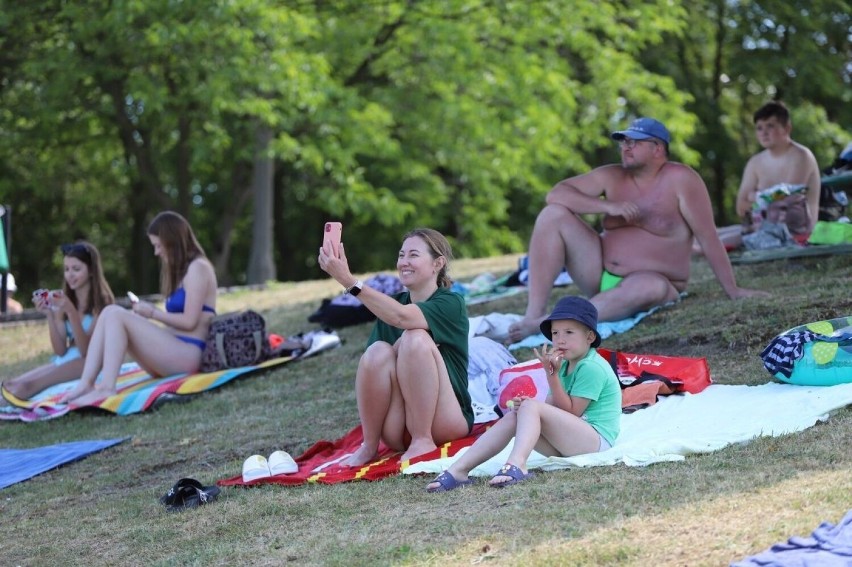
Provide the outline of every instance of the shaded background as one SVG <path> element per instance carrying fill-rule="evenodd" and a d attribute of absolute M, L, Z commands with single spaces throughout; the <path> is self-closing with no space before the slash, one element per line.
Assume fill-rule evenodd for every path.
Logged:
<path fill-rule="evenodd" d="M 412 226 L 429 225 L 448 234 L 459 257 L 478 257 L 524 250 L 545 193 L 560 179 L 620 158 L 608 134 L 638 115 L 651 115 L 665 122 L 673 134 L 672 158 L 695 167 L 707 182 L 719 224 L 733 223 L 735 194 L 746 159 L 758 150 L 750 115 L 765 101 L 781 98 L 793 111 L 793 138 L 813 149 L 821 168 L 829 165 L 851 139 L 852 7 L 848 1 L 590 1 L 480 0 L 384 1 L 150 0 L 0 2 L 0 203 L 12 207 L 11 266 L 22 296 L 35 287 L 58 287 L 62 281 L 59 244 L 83 237 L 99 246 L 113 291 L 156 292 L 158 269 L 144 230 L 155 213 L 170 208 L 188 216 L 224 285 L 321 277 L 315 259 L 324 220 L 342 220 L 347 253 L 355 272 L 391 268 L 401 235 Z"/>

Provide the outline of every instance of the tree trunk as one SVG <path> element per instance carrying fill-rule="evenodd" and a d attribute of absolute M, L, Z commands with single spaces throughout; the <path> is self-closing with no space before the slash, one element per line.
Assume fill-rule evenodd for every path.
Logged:
<path fill-rule="evenodd" d="M 725 129 L 722 122 L 723 116 L 721 109 L 722 87 L 721 78 L 725 61 L 724 50 L 727 39 L 727 21 L 726 5 L 724 1 L 717 1 L 716 6 L 716 29 L 713 59 L 712 92 L 712 99 L 710 107 L 713 122 L 709 128 L 712 133 L 712 139 L 720 141 L 725 140 Z M 710 190 L 711 198 L 714 202 L 717 213 L 717 225 L 728 225 L 725 205 L 726 163 L 730 155 L 727 144 L 723 144 L 714 154 L 712 168 L 714 175 L 713 186 Z"/>
<path fill-rule="evenodd" d="M 257 284 L 276 279 L 276 271 L 273 252 L 273 178 L 274 162 L 269 153 L 269 148 L 273 135 L 272 130 L 269 126 L 261 124 L 257 128 L 255 135 L 255 155 L 252 179 L 252 192 L 254 200 L 253 211 L 253 227 L 251 253 L 247 274 L 247 284 Z"/>

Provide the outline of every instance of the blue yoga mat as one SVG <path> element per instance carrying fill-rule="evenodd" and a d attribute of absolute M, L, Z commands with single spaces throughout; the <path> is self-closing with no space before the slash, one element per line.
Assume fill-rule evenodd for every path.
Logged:
<path fill-rule="evenodd" d="M 68 463 L 82 459 L 89 455 L 126 441 L 129 437 L 115 439 L 71 442 L 26 449 L 0 449 L 0 489 L 2 489 Z"/>

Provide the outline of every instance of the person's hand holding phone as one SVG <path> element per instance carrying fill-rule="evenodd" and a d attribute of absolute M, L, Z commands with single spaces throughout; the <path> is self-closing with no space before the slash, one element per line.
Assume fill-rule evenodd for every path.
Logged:
<path fill-rule="evenodd" d="M 345 287 L 351 286 L 356 280 L 352 275 L 350 271 L 341 239 L 342 231 L 342 223 L 338 222 L 328 222 L 324 224 L 323 235 L 323 246 L 319 249 L 318 263 L 321 269 L 327 273 L 339 283 Z"/>
<path fill-rule="evenodd" d="M 342 223 L 338 222 L 326 222 L 324 226 L 323 239 L 323 247 L 328 255 L 333 255 L 336 257 L 340 257 L 340 246 L 342 238 Z"/>
<path fill-rule="evenodd" d="M 131 301 L 131 310 L 135 313 L 147 319 L 152 319 L 156 310 L 154 305 L 146 301 L 142 301 L 137 298 L 137 301 Z"/>
<path fill-rule="evenodd" d="M 73 304 L 69 301 L 66 301 L 66 297 L 61 289 L 60 289 L 50 291 L 50 308 L 55 311 L 64 311 L 68 307 L 73 308 Z"/>
<path fill-rule="evenodd" d="M 42 288 L 37 290 L 33 292 L 32 296 L 32 300 L 36 310 L 41 311 L 47 311 L 50 307 L 50 303 L 49 299 L 50 295 L 50 291 Z"/>

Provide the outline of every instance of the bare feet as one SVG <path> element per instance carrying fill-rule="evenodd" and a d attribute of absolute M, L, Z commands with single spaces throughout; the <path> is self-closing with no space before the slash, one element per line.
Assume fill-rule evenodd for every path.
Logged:
<path fill-rule="evenodd" d="M 423 439 L 421 440 L 412 440 L 406 452 L 401 456 L 400 461 L 404 462 L 435 450 L 438 446 L 430 439 Z"/>
<path fill-rule="evenodd" d="M 508 336 L 511 343 L 519 342 L 529 336 L 537 334 L 540 332 L 540 324 L 546 317 L 546 315 L 541 317 L 532 319 L 526 317 L 510 325 L 508 331 Z"/>
<path fill-rule="evenodd" d="M 107 390 L 96 388 L 87 393 L 76 398 L 70 401 L 77 406 L 96 405 L 96 403 L 116 394 L 116 390 L 114 388 L 111 390 Z"/>
<path fill-rule="evenodd" d="M 72 403 L 76 406 L 94 405 L 108 397 L 115 395 L 117 392 L 115 388 L 110 389 L 96 388 L 89 386 L 82 387 L 78 385 L 75 389 L 68 393 L 56 402 L 60 404 L 65 403 Z"/>
<path fill-rule="evenodd" d="M 84 395 L 93 390 L 93 387 L 90 385 L 85 385 L 79 382 L 74 388 L 62 396 L 57 400 L 57 404 L 64 404 L 73 402 L 76 403 L 77 398 Z"/>
<path fill-rule="evenodd" d="M 358 450 L 351 456 L 340 464 L 344 466 L 348 466 L 352 467 L 361 466 L 375 459 L 377 448 L 370 448 L 362 443 Z"/>
<path fill-rule="evenodd" d="M 21 397 L 18 392 L 13 389 L 13 382 L 9 381 L 0 384 L 5 391 L 4 395 L 0 395 L 0 407 L 12 405 L 4 396 L 6 395 L 10 395 L 17 399 L 27 399 Z"/>

